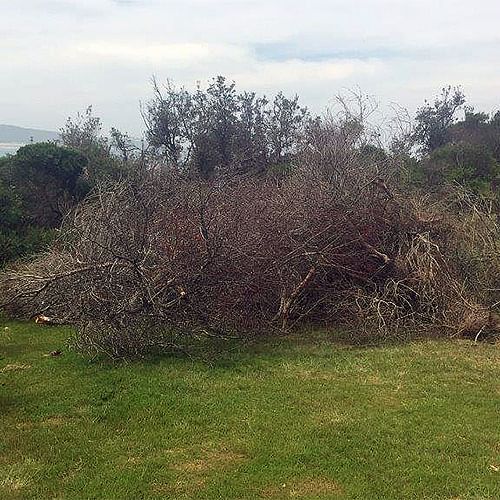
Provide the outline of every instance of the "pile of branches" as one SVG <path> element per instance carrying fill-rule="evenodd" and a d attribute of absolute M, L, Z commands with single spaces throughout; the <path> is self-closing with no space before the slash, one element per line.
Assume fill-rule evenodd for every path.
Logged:
<path fill-rule="evenodd" d="M 499 233 L 495 215 L 456 190 L 438 198 L 403 190 L 393 179 L 398 168 L 386 159 L 382 164 L 366 158 L 339 141 L 323 140 L 319 129 L 314 145 L 298 157 L 292 171 L 285 174 L 193 180 L 178 172 L 149 168 L 91 196 L 65 221 L 60 236 L 50 251 L 29 262 L 10 267 L 0 278 L 0 293 L 4 308 L 11 316 L 32 317 L 38 314 L 77 325 L 76 346 L 86 352 L 104 352 L 112 356 L 139 355 L 153 350 L 178 347 L 180 336 L 201 334 L 222 336 L 239 332 L 268 332 L 306 325 L 344 325 L 381 332 L 440 327 L 453 335 L 486 327 L 497 319 L 500 264 L 498 244 Z"/>

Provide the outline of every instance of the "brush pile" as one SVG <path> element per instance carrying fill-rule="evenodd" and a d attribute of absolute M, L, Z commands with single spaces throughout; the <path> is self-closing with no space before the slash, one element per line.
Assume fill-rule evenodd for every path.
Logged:
<path fill-rule="evenodd" d="M 452 189 L 437 196 L 404 189 L 397 180 L 400 167 L 392 160 L 379 161 L 342 142 L 325 138 L 320 131 L 299 156 L 290 171 L 272 175 L 235 176 L 219 175 L 209 180 L 194 179 L 178 172 L 149 167 L 87 198 L 65 221 L 60 236 L 49 252 L 9 268 L 0 279 L 0 301 L 10 316 L 31 317 L 42 314 L 57 321 L 76 324 L 76 347 L 87 352 L 104 352 L 114 357 L 139 354 L 176 346 L 179 336 L 201 334 L 220 336 L 235 332 L 267 333 L 307 325 L 349 325 L 353 330 L 383 333 L 434 328 L 452 335 L 496 329 L 500 280 L 499 230 L 495 214 L 460 190 Z"/>

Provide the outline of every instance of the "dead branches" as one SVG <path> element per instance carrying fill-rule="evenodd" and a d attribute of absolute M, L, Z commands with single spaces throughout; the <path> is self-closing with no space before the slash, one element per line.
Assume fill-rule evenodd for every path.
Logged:
<path fill-rule="evenodd" d="M 403 192 L 391 182 L 391 171 L 363 160 L 355 150 L 344 151 L 343 164 L 335 151 L 345 139 L 346 130 L 329 131 L 344 137 L 329 142 L 321 130 L 313 154 L 303 155 L 295 170 L 278 184 L 265 177 L 223 178 L 202 181 L 187 179 L 178 174 L 149 171 L 96 194 L 76 209 L 51 251 L 28 263 L 9 269 L 0 280 L 0 298 L 9 314 L 31 317 L 38 314 L 75 323 L 79 327 L 75 343 L 80 349 L 116 356 L 181 346 L 178 336 L 202 329 L 214 335 L 245 331 L 262 332 L 297 324 L 336 324 L 341 322 L 386 332 L 401 327 L 421 328 L 431 325 L 448 325 L 458 329 L 465 312 L 478 304 L 495 304 L 487 290 L 498 290 L 498 228 L 492 218 L 479 207 L 462 201 L 430 203 L 428 198 Z"/>

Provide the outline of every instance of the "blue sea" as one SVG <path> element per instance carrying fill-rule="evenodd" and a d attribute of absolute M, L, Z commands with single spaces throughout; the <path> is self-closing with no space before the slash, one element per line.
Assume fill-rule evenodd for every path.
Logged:
<path fill-rule="evenodd" d="M 17 143 L 0 143 L 0 157 L 10 154 L 15 154 L 18 149 L 24 145 L 25 144 Z"/>

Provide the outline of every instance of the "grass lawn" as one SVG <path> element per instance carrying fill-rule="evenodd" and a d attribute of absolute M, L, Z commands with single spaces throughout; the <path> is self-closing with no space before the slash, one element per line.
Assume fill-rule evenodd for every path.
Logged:
<path fill-rule="evenodd" d="M 500 345 L 485 344 L 474 346 L 468 341 L 425 341 L 374 348 L 351 347 L 334 341 L 334 334 L 321 333 L 309 334 L 306 339 L 291 336 L 249 346 L 228 345 L 223 354 L 208 361 L 177 357 L 133 363 L 114 363 L 86 360 L 64 348 L 70 330 L 17 323 L 3 323 L 0 334 L 0 498 L 138 499 L 142 498 L 203 499 L 308 498 L 406 499 L 415 498 L 471 499 L 500 499 Z M 46 357 L 54 348 L 64 351 L 60 357 Z"/>

